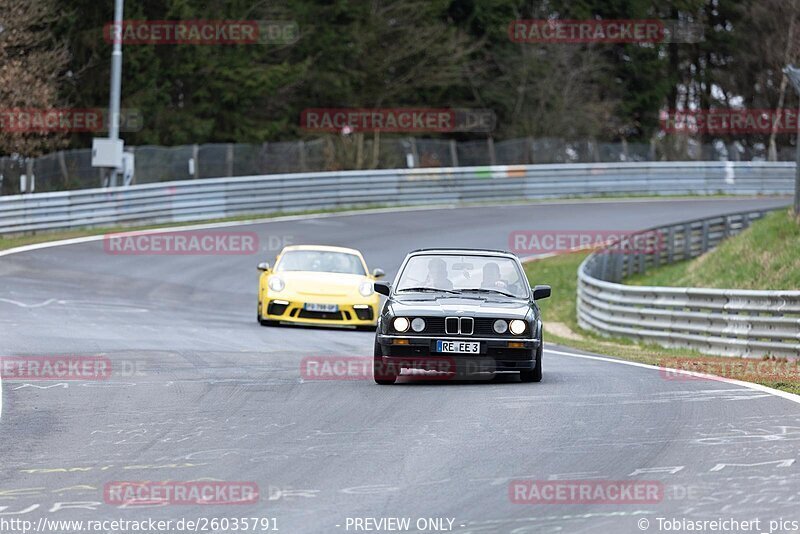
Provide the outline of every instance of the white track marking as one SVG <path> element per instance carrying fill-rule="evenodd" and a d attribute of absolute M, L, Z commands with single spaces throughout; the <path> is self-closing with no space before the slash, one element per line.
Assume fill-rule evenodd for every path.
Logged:
<path fill-rule="evenodd" d="M 329 213 L 294 215 L 270 218 L 266 217 L 240 221 L 205 223 L 174 226 L 145 230 L 138 230 L 121 228 L 109 231 L 108 234 L 131 232 L 143 234 L 243 226 L 276 222 L 305 221 L 309 220 L 362 215 L 415 211 L 432 211 L 446 209 L 466 209 L 478 207 L 504 207 L 527 206 L 533 207 L 549 205 L 609 204 L 630 203 L 698 202 L 713 201 L 713 198 L 685 198 L 681 197 L 651 198 L 644 198 L 563 200 L 507 204 L 509 203 L 445 204 L 353 210 Z M 79 244 L 103 240 L 107 234 L 101 234 L 27 245 L 0 251 L 0 257 L 30 251 L 75 244 Z M 727 197 L 723 200 L 743 200 L 764 199 L 764 197 Z M 777 195 L 774 199 L 789 198 Z"/>
<path fill-rule="evenodd" d="M 664 371 L 716 381 L 734 385 L 765 393 L 791 401 L 800 404 L 800 395 L 790 393 L 778 390 L 754 383 L 727 378 L 714 375 L 679 369 L 675 369 L 667 367 L 661 367 L 653 365 L 599 356 L 580 354 L 550 349 L 545 349 L 545 352 L 565 356 L 599 361 L 631 366 L 653 370 Z"/>
<path fill-rule="evenodd" d="M 8 303 L 24 308 L 37 308 L 46 306 L 58 300 L 53 298 L 47 300 L 40 303 L 32 304 L 26 304 L 22 302 L 4 298 L 0 298 L 0 302 L 4 302 Z"/>

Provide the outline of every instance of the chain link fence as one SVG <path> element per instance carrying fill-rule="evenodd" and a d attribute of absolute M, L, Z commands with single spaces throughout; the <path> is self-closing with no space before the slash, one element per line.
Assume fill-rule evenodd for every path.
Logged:
<path fill-rule="evenodd" d="M 301 172 L 432 167 L 455 167 L 524 164 L 662 161 L 765 161 L 768 153 L 765 146 L 748 147 L 738 142 L 701 144 L 686 136 L 665 137 L 651 143 L 603 143 L 590 140 L 573 141 L 551 138 L 522 138 L 496 142 L 492 139 L 465 141 L 384 136 L 377 134 L 353 134 L 346 136 L 331 136 L 313 140 L 256 144 L 208 144 L 171 147 L 153 146 L 126 147 L 135 157 L 135 171 L 132 183 L 141 184 L 180 180 Z M 94 188 L 105 186 L 103 171 L 91 166 L 91 149 L 77 149 L 58 152 L 37 158 L 0 157 L 0 195 Z M 794 161 L 796 149 L 787 146 L 778 151 L 778 161 Z"/>

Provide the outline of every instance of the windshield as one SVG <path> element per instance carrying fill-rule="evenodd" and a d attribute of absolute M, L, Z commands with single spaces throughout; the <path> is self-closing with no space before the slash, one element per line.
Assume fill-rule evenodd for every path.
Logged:
<path fill-rule="evenodd" d="M 528 297 L 528 282 L 521 272 L 517 262 L 511 258 L 499 256 L 457 255 L 417 255 L 409 259 L 398 280 L 396 292 L 426 291 L 433 290 L 494 293 L 521 298 Z"/>
<path fill-rule="evenodd" d="M 281 257 L 275 268 L 275 272 L 302 271 L 339 273 L 346 274 L 366 275 L 363 263 L 357 255 L 339 252 L 307 250 L 286 251 Z"/>

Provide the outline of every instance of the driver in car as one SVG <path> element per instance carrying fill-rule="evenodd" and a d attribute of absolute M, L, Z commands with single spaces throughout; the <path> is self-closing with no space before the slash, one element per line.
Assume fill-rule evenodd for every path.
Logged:
<path fill-rule="evenodd" d="M 432 258 L 428 264 L 428 274 L 425 283 L 426 286 L 431 288 L 453 290 L 453 285 L 447 276 L 447 267 L 445 261 L 440 258 Z"/>
<path fill-rule="evenodd" d="M 508 285 L 501 277 L 499 266 L 496 262 L 488 262 L 483 267 L 482 272 L 483 276 L 481 288 L 486 289 L 504 288 Z"/>

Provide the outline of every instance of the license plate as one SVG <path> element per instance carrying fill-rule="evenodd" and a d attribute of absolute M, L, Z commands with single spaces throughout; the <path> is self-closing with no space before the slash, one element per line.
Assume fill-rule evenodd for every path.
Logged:
<path fill-rule="evenodd" d="M 334 304 L 306 303 L 304 307 L 308 311 L 317 312 L 321 312 L 334 313 L 339 311 L 338 305 Z"/>
<path fill-rule="evenodd" d="M 436 351 L 444 353 L 463 353 L 480 354 L 480 342 L 452 341 L 448 341 L 436 340 Z"/>

